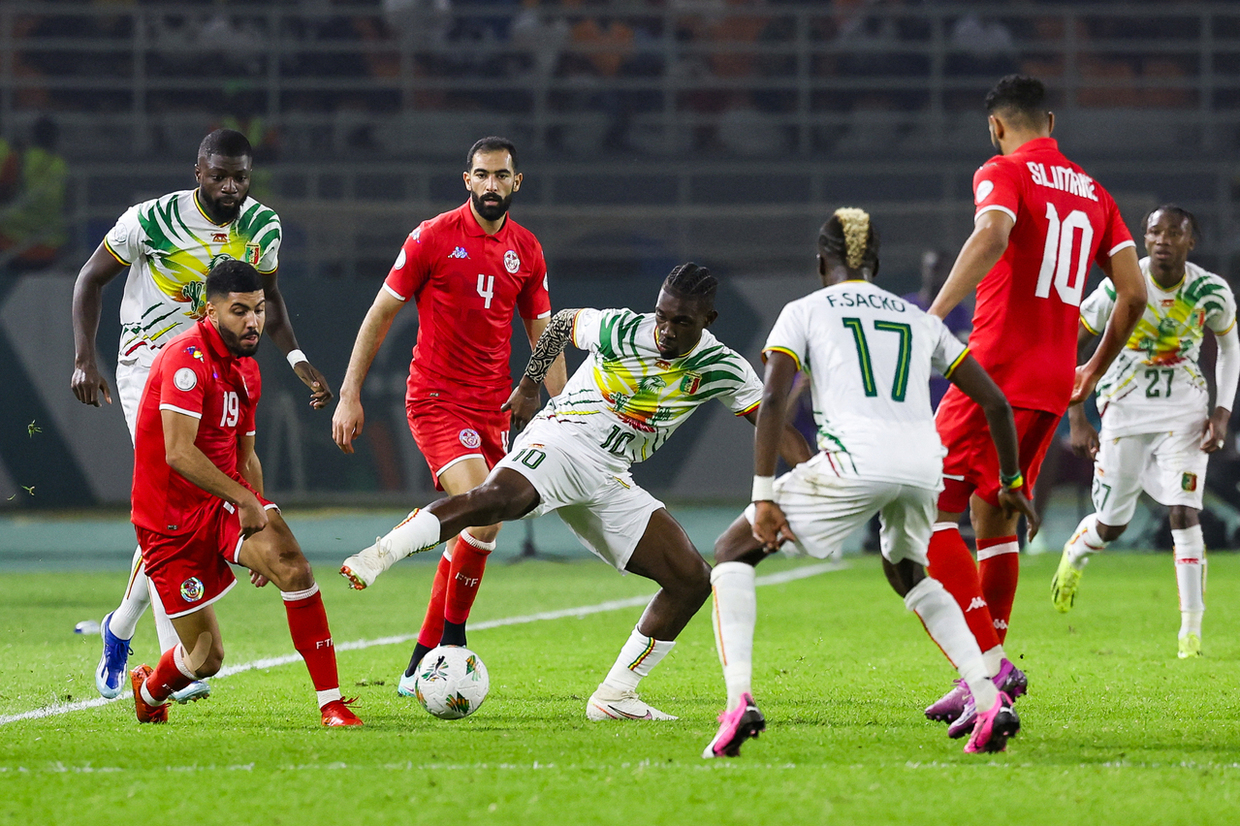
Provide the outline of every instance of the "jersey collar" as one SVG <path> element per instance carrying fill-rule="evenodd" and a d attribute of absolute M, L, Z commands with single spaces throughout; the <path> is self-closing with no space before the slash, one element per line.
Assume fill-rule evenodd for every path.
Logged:
<path fill-rule="evenodd" d="M 210 218 L 200 202 L 197 187 L 192 192 L 193 201 L 197 210 L 204 219 L 213 226 L 222 227 L 231 225 L 234 221 L 227 221 L 223 223 L 217 223 Z M 240 206 L 244 208 L 245 204 L 244 199 Z M 240 208 L 238 214 L 240 215 Z"/>
<path fill-rule="evenodd" d="M 1041 150 L 1058 151 L 1058 145 L 1056 139 L 1049 137 L 1042 137 L 1028 141 L 1017 148 L 1013 155 L 1022 155 Z"/>
<path fill-rule="evenodd" d="M 460 223 L 465 234 L 472 237 L 480 237 L 488 235 L 478 222 L 472 211 L 470 202 L 468 199 L 458 211 L 461 216 Z M 506 214 L 504 222 L 500 229 L 492 237 L 500 240 L 505 237 L 511 223 L 511 216 Z"/>
<path fill-rule="evenodd" d="M 230 360 L 234 358 L 233 354 L 227 347 L 215 326 L 205 317 L 197 322 L 202 331 L 201 335 L 209 350 L 218 358 Z"/>

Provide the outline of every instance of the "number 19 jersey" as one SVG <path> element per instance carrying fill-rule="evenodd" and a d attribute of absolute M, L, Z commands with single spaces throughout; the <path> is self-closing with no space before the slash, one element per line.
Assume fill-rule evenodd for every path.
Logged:
<path fill-rule="evenodd" d="M 1013 407 L 1046 411 L 1060 416 L 1066 410 L 1074 379 L 1078 310 L 1083 297 L 1091 262 L 1105 263 L 1120 250 L 1135 245 L 1112 197 L 1080 168 L 1061 154 L 1053 138 L 1040 138 L 1027 142 L 1011 154 L 992 158 L 974 174 L 975 219 L 994 209 L 1005 213 L 1015 221 L 1004 254 L 978 286 L 969 350 L 1005 393 Z M 948 396 L 961 392 L 953 387 Z"/>
<path fill-rule="evenodd" d="M 943 449 L 930 407 L 929 382 L 932 366 L 948 378 L 969 352 L 938 318 L 927 314 L 910 303 L 866 281 L 845 281 L 812 293 L 785 306 L 767 340 L 763 353 L 778 352 L 788 355 L 810 376 L 813 411 L 818 433 L 818 446 L 827 456 L 831 468 L 841 477 L 906 484 L 937 491 L 941 486 Z"/>

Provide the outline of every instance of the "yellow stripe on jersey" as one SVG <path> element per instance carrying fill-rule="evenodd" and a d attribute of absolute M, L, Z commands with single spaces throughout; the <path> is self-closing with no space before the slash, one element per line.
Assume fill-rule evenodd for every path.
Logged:
<path fill-rule="evenodd" d="M 126 267 L 131 266 L 131 262 L 126 261 L 112 249 L 106 238 L 103 241 L 103 245 L 108 252 L 121 264 Z"/>
<path fill-rule="evenodd" d="M 226 221 L 223 223 L 217 223 L 206 213 L 201 204 L 198 196 L 198 192 L 196 189 L 192 195 L 193 203 L 202 217 L 214 226 L 221 227 L 227 226 L 233 221 Z"/>
<path fill-rule="evenodd" d="M 1086 321 L 1083 316 L 1080 316 L 1079 319 L 1080 324 L 1092 335 L 1099 336 L 1099 332 L 1093 329 Z"/>
<path fill-rule="evenodd" d="M 743 410 L 733 414 L 738 417 L 745 416 L 757 409 L 760 405 L 760 400 L 759 400 Z"/>
<path fill-rule="evenodd" d="M 1236 318 L 1233 318 L 1232 324 L 1228 326 L 1225 330 L 1216 332 L 1217 336 L 1225 335 L 1231 331 L 1236 325 Z"/>
<path fill-rule="evenodd" d="M 970 350 L 966 348 L 948 367 L 944 372 L 944 377 L 949 379 L 957 368 L 969 354 Z"/>
<path fill-rule="evenodd" d="M 790 357 L 794 360 L 796 367 L 798 371 L 802 370 L 802 365 L 798 355 L 794 352 L 786 348 L 778 346 L 773 346 L 764 349 L 762 354 L 764 363 L 766 360 L 766 354 L 769 352 L 777 352 L 782 353 Z"/>

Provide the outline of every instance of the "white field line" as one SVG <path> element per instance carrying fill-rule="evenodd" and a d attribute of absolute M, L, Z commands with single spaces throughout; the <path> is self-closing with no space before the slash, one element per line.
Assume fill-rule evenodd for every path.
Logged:
<path fill-rule="evenodd" d="M 471 623 L 468 628 L 473 632 L 494 628 L 567 618 L 575 618 L 632 607 L 645 606 L 654 595 L 645 595 L 590 605 Z M 99 698 L 69 703 L 60 703 L 21 713 L 0 716 L 0 725 L 26 720 L 47 718 L 102 706 L 132 697 L 132 692 L 128 690 L 113 699 Z M 778 573 L 757 577 L 755 583 L 759 586 L 781 584 L 847 568 L 846 563 L 826 562 L 821 564 L 806 565 Z M 301 662 L 301 655 L 294 653 L 276 657 L 265 658 L 223 668 L 210 680 L 217 680 L 252 670 L 266 669 Z M 407 643 L 416 639 L 416 633 L 341 643 L 335 646 L 337 651 L 359 650 L 379 646 Z"/>

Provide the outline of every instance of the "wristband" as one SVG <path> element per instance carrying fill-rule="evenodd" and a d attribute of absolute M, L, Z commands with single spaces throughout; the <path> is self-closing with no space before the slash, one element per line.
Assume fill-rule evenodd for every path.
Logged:
<path fill-rule="evenodd" d="M 753 478 L 752 494 L 751 501 L 774 501 L 774 490 L 773 488 L 774 476 L 755 476 Z"/>
<path fill-rule="evenodd" d="M 304 362 L 308 362 L 308 359 L 300 349 L 294 349 L 288 353 L 286 357 L 290 366 L 294 368 L 299 364 Z"/>
<path fill-rule="evenodd" d="M 1009 490 L 1018 490 L 1024 487 L 1024 483 L 1023 474 L 1019 471 L 1013 476 L 1008 476 L 1000 472 L 1000 481 L 1003 488 Z"/>

